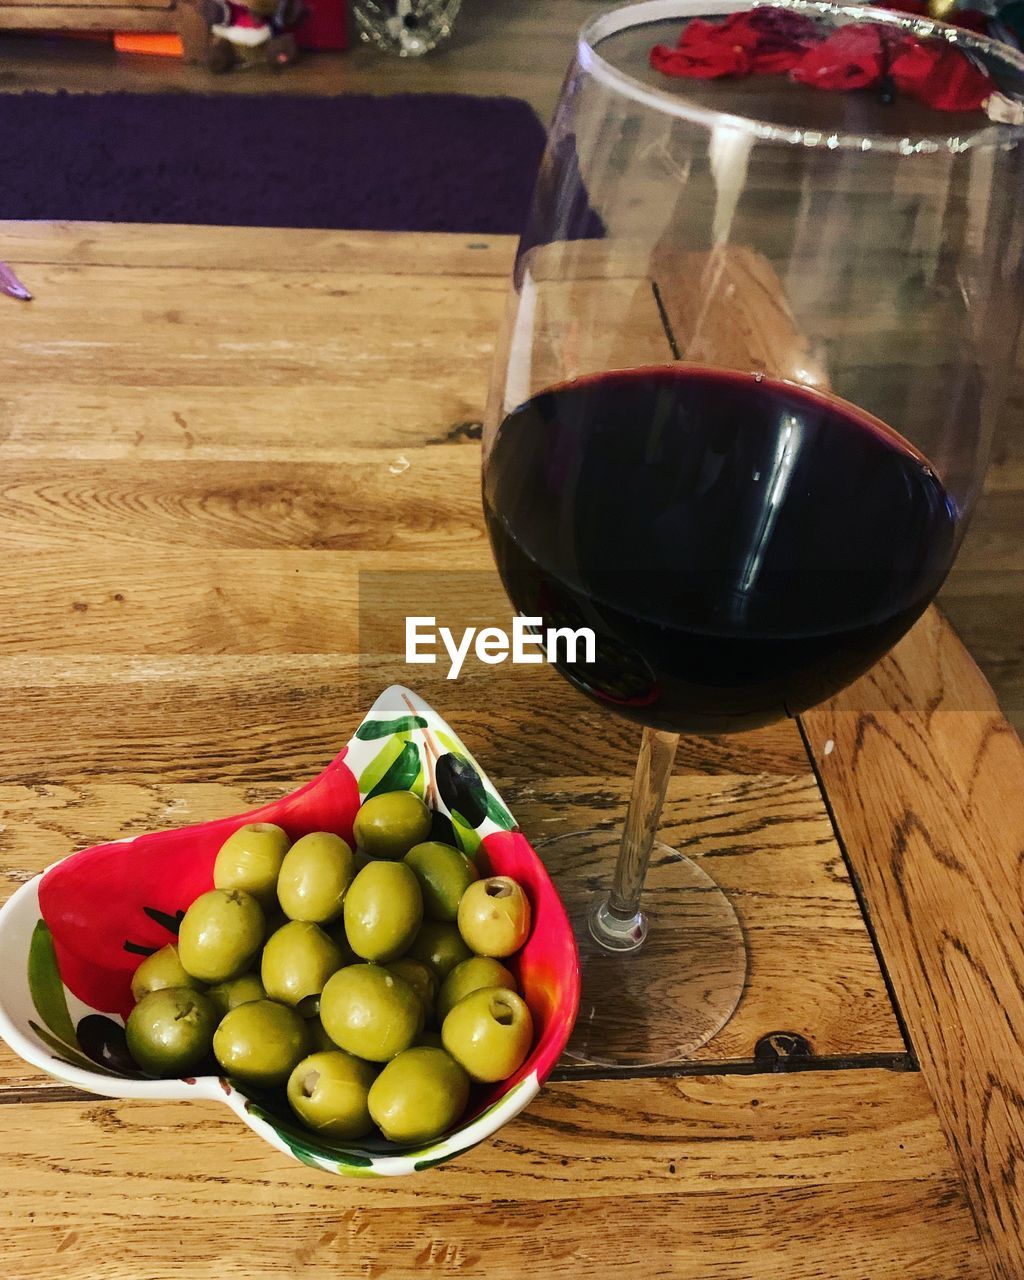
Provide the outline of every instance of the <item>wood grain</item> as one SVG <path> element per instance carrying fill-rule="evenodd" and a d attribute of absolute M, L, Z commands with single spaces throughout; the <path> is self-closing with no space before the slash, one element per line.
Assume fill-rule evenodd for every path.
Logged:
<path fill-rule="evenodd" d="M 849 1075 L 845 1107 L 837 1111 L 832 1075 L 770 1078 L 715 1077 L 676 1081 L 604 1082 L 553 1086 L 494 1141 L 426 1177 L 347 1183 L 283 1161 L 214 1104 L 38 1103 L 2 1109 L 10 1174 L 0 1224 L 18 1239 L 18 1263 L 28 1275 L 60 1273 L 64 1280 L 121 1280 L 178 1278 L 365 1275 L 384 1280 L 430 1272 L 513 1280 L 528 1271 L 555 1280 L 581 1275 L 759 1280 L 794 1274 L 817 1280 L 937 1279 L 980 1280 L 986 1275 L 963 1195 L 919 1077 L 866 1070 Z"/>
<path fill-rule="evenodd" d="M 334 387 L 299 382 L 230 384 L 230 396 L 218 385 L 193 382 L 170 386 L 137 387 L 71 380 L 72 394 L 56 369 L 49 383 L 0 388 L 0 460 L 43 458 L 96 461 L 130 458 L 139 461 L 221 461 L 308 462 L 339 457 L 349 449 L 337 428 L 355 411 L 372 421 L 374 447 L 392 450 L 385 463 L 401 468 L 404 447 L 421 443 L 464 443 L 479 435 L 479 406 L 468 385 L 445 396 L 431 389 L 433 359 L 410 360 L 408 350 L 395 353 L 387 387 L 376 386 L 365 377 L 349 379 Z M 417 397 L 412 381 L 417 373 L 424 378 Z M 484 352 L 475 355 L 483 367 Z"/>
<path fill-rule="evenodd" d="M 38 656 L 102 651 L 106 654 L 180 654 L 357 652 L 360 623 L 360 575 L 386 572 L 393 561 L 392 552 L 375 549 L 326 554 L 321 550 L 256 548 L 205 551 L 200 561 L 191 549 L 136 548 L 127 563 L 123 551 L 111 547 L 81 551 L 61 548 L 21 553 L 0 579 L 0 654 L 14 655 L 30 651 Z M 445 550 L 450 572 L 461 570 L 493 578 L 487 549 L 472 542 Z M 406 574 L 437 572 L 437 553 L 412 549 L 402 554 Z"/>
<path fill-rule="evenodd" d="M 37 297 L 30 307 L 0 311 L 0 455 L 46 459 L 43 471 L 63 455 L 73 469 L 91 456 L 96 460 L 157 458 L 205 465 L 208 460 L 338 461 L 335 483 L 344 483 L 346 453 L 364 444 L 396 451 L 380 461 L 384 480 L 411 444 L 457 438 L 463 423 L 478 421 L 506 291 L 505 276 L 411 275 L 407 292 L 395 284 L 406 276 L 344 271 L 235 272 L 210 269 L 198 289 L 188 267 L 41 264 L 25 275 Z M 99 330 L 93 321 L 97 288 L 105 299 L 105 323 Z M 307 240 L 310 256 L 320 255 L 324 246 L 314 237 Z M 350 257 L 365 264 L 366 254 L 356 245 Z M 358 420 L 362 433 L 347 429 Z"/>
<path fill-rule="evenodd" d="M 386 374 L 380 366 L 398 349 L 407 367 L 426 357 L 438 368 L 451 363 L 453 375 L 464 361 L 486 370 L 508 286 L 504 278 L 476 277 L 476 288 L 466 291 L 461 275 L 403 276 L 309 270 L 282 274 L 210 268 L 197 288 L 189 268 L 163 267 L 152 269 L 96 266 L 86 273 L 78 266 L 40 264 L 26 282 L 37 301 L 20 309 L 6 306 L 1 316 L 5 361 L 16 364 L 30 356 L 43 369 L 51 362 L 61 382 L 89 385 L 101 368 L 132 386 L 144 375 L 147 384 L 162 385 L 161 370 L 172 368 L 187 383 L 224 385 L 233 367 L 237 384 L 268 385 L 289 377 L 346 388 L 348 382 Z M 85 316 L 95 317 L 95 290 L 101 287 L 107 304 L 102 327 L 92 324 L 89 336 L 77 335 Z M 488 335 L 464 348 L 467 321 Z M 265 323 L 271 297 L 277 321 L 272 329 Z M 381 348 L 371 343 L 380 334 Z"/>
<path fill-rule="evenodd" d="M 808 737 L 857 876 L 863 885 L 897 996 L 908 1019 L 923 1072 L 960 1163 L 995 1275 L 1012 1280 L 1024 1273 L 1024 1124 L 1024 924 L 1021 917 L 1024 816 L 1021 805 L 1024 747 L 1000 713 L 993 695 L 945 623 L 933 611 L 888 658 L 831 704 L 805 715 Z"/>
<path fill-rule="evenodd" d="M 383 684 L 410 679 L 395 629 L 405 611 L 430 606 L 450 620 L 506 616 L 479 515 L 479 447 L 462 423 L 478 421 L 508 264 L 507 246 L 471 250 L 461 238 L 425 243 L 429 272 L 403 237 L 281 237 L 280 268 L 260 232 L 252 240 L 264 263 L 236 273 L 217 268 L 204 230 L 40 228 L 35 263 L 45 287 L 32 307 L 0 310 L 0 550 L 0 696 L 8 723 L 0 800 L 0 875 L 5 893 L 62 852 L 104 838 L 236 811 L 288 790 L 323 767 Z M 750 984 L 734 1020 L 684 1069 L 709 1074 L 673 1079 L 563 1082 L 498 1140 L 439 1174 L 400 1185 L 351 1186 L 290 1165 L 216 1109 L 82 1102 L 44 1085 L 5 1051 L 0 1059 L 0 1149 L 10 1229 L 18 1232 L 26 1278 L 54 1272 L 102 1278 L 353 1273 L 400 1277 L 431 1268 L 512 1277 L 538 1261 L 547 1275 L 708 1276 L 755 1280 L 784 1271 L 830 1280 L 906 1275 L 938 1280 L 988 1275 L 954 1160 L 919 1072 L 868 1069 L 879 1056 L 911 1067 L 897 1017 L 797 726 L 788 723 L 736 738 L 682 740 L 662 834 L 703 860 L 736 901 L 751 949 Z M 451 683 L 440 668 L 420 667 L 414 683 L 454 721 L 533 837 L 620 822 L 638 732 L 581 699 L 548 668 L 480 668 Z M 782 1029 L 804 1035 L 824 1070 L 748 1075 L 761 1037 Z M 999 1154 L 1014 1159 L 1016 1122 L 1006 1107 Z M 1007 793 L 979 798 L 987 806 L 1012 803 L 1014 772 Z M 491 254 L 489 272 L 461 268 Z M 977 706 L 961 710 L 976 732 Z M 96 335 L 97 306 L 110 323 Z"/>
<path fill-rule="evenodd" d="M 289 656 L 232 654 L 171 658 L 156 656 L 17 657 L 0 660 L 0 683 L 6 712 L 19 731 L 3 745 L 6 780 L 75 782 L 107 777 L 135 781 L 293 781 L 318 773 L 384 686 L 411 676 L 406 664 L 327 654 Z M 637 729 L 575 699 L 567 708 L 556 674 L 541 669 L 523 681 L 498 668 L 498 675 L 471 675 L 451 685 L 443 677 L 416 680 L 418 689 L 444 706 L 499 779 L 556 776 L 565 772 L 566 753 L 583 739 L 595 743 L 587 762 L 593 769 L 627 776 L 637 748 Z M 716 773 L 770 768 L 790 772 L 807 766 L 799 738 L 789 726 L 774 726 L 738 741 L 689 739 L 680 746 L 679 767 Z"/>
<path fill-rule="evenodd" d="M 467 494 L 478 487 L 479 459 L 467 451 L 420 452 L 405 470 L 393 453 L 350 450 L 332 468 L 312 463 L 279 463 L 270 471 L 260 463 L 168 463 L 144 471 L 136 464 L 51 461 L 6 468 L 0 484 L 0 549 L 87 548 L 99 541 L 107 545 L 191 548 L 195 550 L 240 548 L 391 549 L 412 546 L 428 535 L 438 551 L 478 546 L 485 536 L 475 504 L 467 503 Z"/>
<path fill-rule="evenodd" d="M 7 257 L 24 265 L 117 266 L 132 269 L 179 267 L 231 271 L 230 263 L 244 262 L 239 271 L 298 271 L 308 276 L 313 269 L 329 272 L 343 269 L 346 274 L 449 275 L 495 276 L 508 281 L 516 246 L 516 237 L 422 232 L 414 236 L 352 230 L 289 229 L 286 236 L 277 228 L 245 228 L 246 250 L 243 260 L 238 253 L 237 228 L 206 226 L 198 239 L 192 226 L 172 224 L 119 224 L 119 234 L 112 238 L 108 224 L 84 222 L 0 222 L 0 239 Z M 241 79 L 250 85 L 264 74 L 256 68 Z M 213 82 L 220 87 L 239 77 L 224 77 Z M 281 83 L 281 78 L 267 72 L 272 83 Z"/>

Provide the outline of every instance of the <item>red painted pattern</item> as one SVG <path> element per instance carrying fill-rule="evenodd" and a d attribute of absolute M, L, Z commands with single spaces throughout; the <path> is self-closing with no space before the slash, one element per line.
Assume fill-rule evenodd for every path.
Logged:
<path fill-rule="evenodd" d="M 580 976 L 577 946 L 562 902 L 538 854 L 520 832 L 496 832 L 485 837 L 476 859 L 481 871 L 510 876 L 524 888 L 532 908 L 532 929 L 527 943 L 511 963 L 535 1023 L 534 1049 L 519 1070 L 509 1079 L 481 1096 L 478 1110 L 490 1104 L 520 1080 L 535 1071 L 542 1083 L 553 1069 L 569 1037 L 578 1011 L 580 992 Z"/>
<path fill-rule="evenodd" d="M 235 829 L 250 822 L 270 821 L 282 826 L 293 840 L 314 830 L 334 831 L 351 843 L 353 822 L 359 803 L 357 782 L 345 762 L 346 747 L 318 777 L 290 795 L 248 813 L 182 828 L 139 836 L 131 841 L 97 845 L 67 858 L 45 874 L 39 888 L 40 913 L 51 931 L 62 980 L 73 994 L 96 1010 L 126 1017 L 132 1006 L 130 980 L 143 955 L 124 946 L 157 949 L 174 940 L 174 933 L 146 912 L 145 907 L 172 919 L 202 893 L 213 887 L 213 865 L 220 846 Z"/>

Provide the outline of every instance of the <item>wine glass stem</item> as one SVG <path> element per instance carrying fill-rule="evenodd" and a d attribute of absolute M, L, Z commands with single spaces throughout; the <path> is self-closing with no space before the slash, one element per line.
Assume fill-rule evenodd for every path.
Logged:
<path fill-rule="evenodd" d="M 658 828 L 661 812 L 673 766 L 679 735 L 645 728 L 643 734 L 619 853 L 609 894 L 598 901 L 590 912 L 589 925 L 593 938 L 608 950 L 621 951 L 635 950 L 643 944 L 648 928 L 647 919 L 639 908 L 650 855 Z"/>

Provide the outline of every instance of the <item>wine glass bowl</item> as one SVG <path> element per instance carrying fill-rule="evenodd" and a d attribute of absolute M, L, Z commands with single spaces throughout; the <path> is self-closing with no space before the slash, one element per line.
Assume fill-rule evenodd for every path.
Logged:
<path fill-rule="evenodd" d="M 730 733 L 795 715 L 845 687 L 885 653 L 927 608 L 953 563 L 980 487 L 1020 320 L 1022 136 L 1020 105 L 1024 60 L 1014 50 L 924 19 L 792 0 L 784 6 L 824 38 L 851 25 L 874 23 L 887 50 L 912 37 L 985 68 L 993 87 L 987 110 L 944 112 L 882 85 L 831 93 L 775 75 L 725 79 L 668 79 L 648 64 L 652 46 L 673 43 L 693 16 L 742 12 L 749 4 L 651 0 L 595 18 L 584 30 L 557 110 L 520 249 L 484 427 L 483 503 L 498 570 L 515 608 L 546 625 L 594 631 L 594 661 L 560 661 L 559 670 L 584 694 L 644 727 L 641 753 L 611 894 L 595 893 L 603 837 L 562 838 L 543 852 L 576 912 L 585 989 L 574 1052 L 589 1062 L 660 1062 L 683 1056 L 718 1030 L 741 996 L 745 971 L 742 931 L 729 902 L 701 868 L 653 841 L 679 732 Z M 692 987 L 669 974 L 685 936 Z M 650 999 L 611 1000 L 611 991 L 649 991 Z"/>
<path fill-rule="evenodd" d="M 925 608 L 949 569 L 957 541 L 958 509 L 926 460 L 884 424 L 821 392 L 772 378 L 682 363 L 584 377 L 550 389 L 509 415 L 489 461 L 486 512 L 499 571 L 515 603 L 525 614 L 588 626 L 595 632 L 596 662 L 560 662 L 560 669 L 582 691 L 618 712 L 658 730 L 721 733 L 754 728 L 805 709 L 845 686 L 890 647 Z"/>

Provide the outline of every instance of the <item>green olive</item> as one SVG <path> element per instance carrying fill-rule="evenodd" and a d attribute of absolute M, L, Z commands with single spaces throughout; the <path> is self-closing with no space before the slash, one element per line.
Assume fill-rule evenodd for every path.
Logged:
<path fill-rule="evenodd" d="M 216 1006 L 219 1017 L 223 1017 L 227 1012 L 239 1005 L 256 1000 L 266 999 L 266 992 L 258 975 L 254 973 L 246 973 L 237 978 L 225 981 L 209 988 L 207 994 Z"/>
<path fill-rule="evenodd" d="M 458 908 L 458 928 L 468 946 L 477 954 L 494 957 L 506 957 L 521 949 L 529 936 L 531 920 L 530 904 L 520 885 L 510 877 L 493 876 L 469 886 L 463 896 Z"/>
<path fill-rule="evenodd" d="M 213 1053 L 226 1073 L 248 1083 L 268 1087 L 285 1083 L 297 1063 L 308 1053 L 310 1040 L 305 1021 L 295 1010 L 271 1000 L 261 1000 L 238 1005 L 224 1016 L 213 1035 Z"/>
<path fill-rule="evenodd" d="M 455 966 L 470 957 L 472 953 L 454 924 L 427 920 L 423 923 L 408 949 L 407 956 L 424 962 L 434 973 L 441 984 Z"/>
<path fill-rule="evenodd" d="M 275 905 L 277 877 L 289 845 L 289 838 L 282 828 L 272 823 L 252 823 L 240 827 L 225 841 L 217 855 L 213 872 L 214 885 L 221 889 L 240 889 L 252 895 L 266 911 Z"/>
<path fill-rule="evenodd" d="M 481 956 L 473 956 L 455 966 L 443 982 L 437 998 L 437 1019 L 442 1023 L 449 1012 L 463 997 L 473 991 L 487 987 L 497 987 L 517 992 L 518 988 L 513 974 L 496 958 Z"/>
<path fill-rule="evenodd" d="M 131 991 L 133 999 L 137 1002 L 150 992 L 161 989 L 186 987 L 198 990 L 203 990 L 204 985 L 187 973 L 181 963 L 177 947 L 173 944 L 168 944 L 141 961 L 132 978 Z"/>
<path fill-rule="evenodd" d="M 343 958 L 339 949 L 327 934 L 314 923 L 303 921 L 290 921 L 271 936 L 264 946 L 261 962 L 261 978 L 268 997 L 293 1007 L 320 995 L 328 978 L 342 966 Z"/>
<path fill-rule="evenodd" d="M 248 968 L 264 938 L 265 926 L 263 913 L 255 898 L 241 890 L 214 889 L 198 897 L 187 910 L 180 926 L 178 940 L 179 956 L 185 971 L 204 982 L 216 983 L 238 976 Z"/>
<path fill-rule="evenodd" d="M 407 956 L 386 965 L 388 971 L 406 981 L 414 990 L 420 999 L 424 1009 L 424 1015 L 427 1020 L 432 1017 L 438 990 L 438 981 L 433 971 L 421 961 Z"/>
<path fill-rule="evenodd" d="M 423 1026 L 423 1005 L 412 987 L 402 979 L 375 965 L 355 964 L 340 970 L 328 980 L 321 997 L 320 1018 L 329 1037 L 338 1047 L 367 1061 L 386 1062 L 412 1045 Z"/>
<path fill-rule="evenodd" d="M 287 1097 L 293 1111 L 305 1125 L 316 1133 L 339 1140 L 359 1139 L 371 1131 L 373 1124 L 367 1105 L 368 1092 L 376 1076 L 374 1066 L 337 1049 L 315 1053 L 305 1058 L 293 1069 L 287 1084 Z"/>
<path fill-rule="evenodd" d="M 482 988 L 468 994 L 447 1014 L 442 1025 L 442 1039 L 447 1052 L 463 1066 L 471 1078 L 477 1081 L 491 1083 L 506 1079 L 525 1061 L 532 1043 L 533 1027 L 530 1012 L 524 1001 L 515 993 L 502 988 Z"/>
<path fill-rule="evenodd" d="M 406 950 L 419 928 L 422 917 L 422 896 L 416 876 L 403 862 L 380 862 L 369 863 L 355 878 L 346 897 L 344 908 L 344 924 L 349 943 L 356 954 L 364 959 L 383 963 L 397 958 Z"/>
<path fill-rule="evenodd" d="M 409 791 L 395 791 L 381 794 L 366 800 L 357 813 L 354 824 L 354 835 L 360 849 L 374 858 L 400 859 L 415 845 L 427 839 L 432 821 L 430 810 L 419 797 Z"/>
<path fill-rule="evenodd" d="M 399 1054 L 378 1074 L 369 1091 L 368 1103 L 370 1114 L 386 1138 L 394 1142 L 417 1143 L 432 1139 L 452 1127 L 465 1111 L 469 1095 L 469 1081 L 465 1071 L 442 1049 L 430 1046 L 418 1046 Z"/>
<path fill-rule="evenodd" d="M 144 995 L 129 1014 L 125 1029 L 127 1045 L 133 1059 L 143 1071 L 154 1076 L 171 1077 L 183 1074 L 200 1062 L 209 1051 L 217 1022 L 217 1012 L 213 1003 L 205 994 L 189 988 L 161 988 Z"/>
<path fill-rule="evenodd" d="M 439 842 L 432 841 L 415 845 L 405 856 L 404 861 L 410 866 L 420 883 L 424 906 L 424 915 L 431 919 L 451 922 L 456 920 L 461 897 L 469 885 L 478 879 L 476 867 L 459 849 Z"/>
<path fill-rule="evenodd" d="M 354 861 L 351 847 L 340 837 L 330 832 L 313 832 L 297 840 L 285 856 L 277 882 L 277 898 L 286 915 L 293 920 L 323 923 L 333 920 L 341 915 L 345 897 L 354 876 Z"/>

